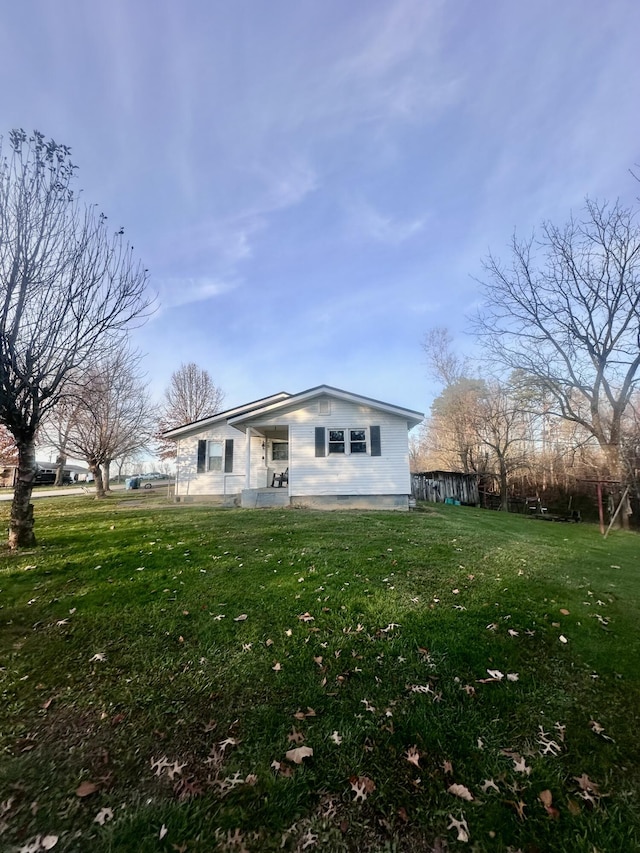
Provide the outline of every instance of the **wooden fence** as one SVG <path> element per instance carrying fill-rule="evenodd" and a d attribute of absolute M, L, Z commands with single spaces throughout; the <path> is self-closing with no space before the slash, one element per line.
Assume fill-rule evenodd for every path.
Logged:
<path fill-rule="evenodd" d="M 440 471 L 431 471 L 429 472 L 413 473 L 411 477 L 412 487 L 412 494 L 415 499 L 433 502 L 458 501 L 462 504 L 469 505 L 479 505 L 478 478 L 476 474 L 468 474 Z"/>

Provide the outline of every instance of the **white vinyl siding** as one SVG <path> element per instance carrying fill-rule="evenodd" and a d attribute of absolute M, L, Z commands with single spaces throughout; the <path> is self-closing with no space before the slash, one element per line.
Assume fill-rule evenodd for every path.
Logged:
<path fill-rule="evenodd" d="M 289 425 L 289 493 L 292 499 L 309 495 L 407 495 L 411 493 L 409 468 L 407 423 L 404 419 L 377 409 L 334 398 L 331 402 L 331 415 L 319 418 L 317 401 L 311 401 L 305 406 L 287 411 L 281 411 L 262 423 Z M 315 430 L 317 426 L 351 429 L 367 428 L 367 453 L 329 454 L 323 457 L 315 457 Z M 370 456 L 370 429 L 372 425 L 380 425 L 381 456 Z"/>
<path fill-rule="evenodd" d="M 288 428 L 288 459 L 273 463 L 270 450 L 272 446 L 262 435 L 253 435 L 251 441 L 251 464 L 249 488 L 259 488 L 267 485 L 266 466 L 279 472 L 289 469 L 289 495 L 295 504 L 295 497 L 354 495 L 410 495 L 407 421 L 400 416 L 363 404 L 331 398 L 329 414 L 319 415 L 317 400 L 311 399 L 305 404 L 263 414 L 252 421 L 257 430 L 277 426 Z M 239 494 L 246 486 L 246 433 L 227 424 L 221 423 L 179 439 L 178 447 L 176 496 Z M 197 472 L 198 440 L 219 441 L 223 444 L 222 471 Z M 361 436 L 358 431 L 365 431 L 366 450 L 334 454 L 329 453 L 326 445 L 330 429 L 345 429 L 345 441 L 359 443 Z M 232 473 L 224 473 L 224 441 L 234 439 Z M 316 457 L 315 431 L 318 426 L 325 430 L 325 456 Z M 374 435 L 373 426 L 379 426 L 381 455 L 374 455 Z"/>
<path fill-rule="evenodd" d="M 244 466 L 246 439 L 243 433 L 225 424 L 220 424 L 196 434 L 178 440 L 176 490 L 176 496 L 197 495 L 221 495 L 238 494 L 244 486 L 245 473 Z M 198 474 L 197 467 L 198 441 L 207 441 L 206 450 L 206 470 Z M 229 439 L 233 439 L 233 466 L 231 472 L 225 472 L 225 442 Z"/>

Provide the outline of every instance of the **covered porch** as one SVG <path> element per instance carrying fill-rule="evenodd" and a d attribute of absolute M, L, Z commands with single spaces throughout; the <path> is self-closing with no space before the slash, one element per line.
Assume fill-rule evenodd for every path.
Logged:
<path fill-rule="evenodd" d="M 287 425 L 268 425 L 250 426 L 246 425 L 245 473 L 243 491 L 272 493 L 280 494 L 280 501 L 272 497 L 273 505 L 279 505 L 285 498 L 288 505 L 289 489 L 289 430 Z"/>

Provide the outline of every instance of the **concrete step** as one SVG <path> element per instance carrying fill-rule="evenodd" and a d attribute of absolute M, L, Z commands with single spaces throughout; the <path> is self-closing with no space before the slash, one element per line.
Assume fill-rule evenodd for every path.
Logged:
<path fill-rule="evenodd" d="M 289 506 L 290 501 L 289 498 L 288 489 L 282 488 L 268 488 L 266 489 L 248 489 L 242 490 L 241 497 L 241 504 L 242 508 L 255 508 L 284 507 Z"/>

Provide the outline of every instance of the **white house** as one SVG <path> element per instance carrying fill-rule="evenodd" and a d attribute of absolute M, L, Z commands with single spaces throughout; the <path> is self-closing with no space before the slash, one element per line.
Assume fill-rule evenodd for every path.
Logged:
<path fill-rule="evenodd" d="M 323 385 L 295 394 L 282 392 L 165 432 L 165 436 L 177 441 L 175 497 L 178 502 L 205 496 L 218 503 L 246 507 L 291 505 L 327 509 L 342 507 L 407 510 L 411 489 L 408 450 L 408 431 L 424 419 L 421 413 Z"/>

